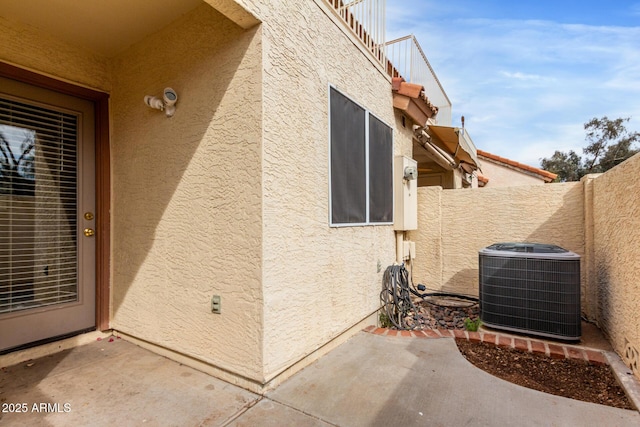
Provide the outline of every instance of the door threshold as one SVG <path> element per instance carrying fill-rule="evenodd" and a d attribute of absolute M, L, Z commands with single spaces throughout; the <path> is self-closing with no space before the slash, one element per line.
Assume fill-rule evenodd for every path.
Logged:
<path fill-rule="evenodd" d="M 14 365 L 29 360 L 51 355 L 68 349 L 94 342 L 94 341 L 112 336 L 111 330 L 102 332 L 92 329 L 78 331 L 73 333 L 44 340 L 15 348 L 4 350 L 0 353 L 0 368 Z"/>

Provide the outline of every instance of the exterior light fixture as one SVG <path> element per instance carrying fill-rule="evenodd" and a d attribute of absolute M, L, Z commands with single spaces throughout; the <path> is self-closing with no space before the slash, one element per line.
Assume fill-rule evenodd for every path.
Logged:
<path fill-rule="evenodd" d="M 177 101 L 178 97 L 177 93 L 172 88 L 168 87 L 164 89 L 162 99 L 155 96 L 148 95 L 144 97 L 144 102 L 148 107 L 164 111 L 167 117 L 172 117 L 174 114 L 176 109 L 175 105 Z"/>

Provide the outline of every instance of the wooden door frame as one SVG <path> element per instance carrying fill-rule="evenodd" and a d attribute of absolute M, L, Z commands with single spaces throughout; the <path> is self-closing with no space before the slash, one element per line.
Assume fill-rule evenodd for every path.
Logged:
<path fill-rule="evenodd" d="M 96 329 L 103 331 L 109 329 L 110 257 L 110 186 L 111 182 L 110 165 L 109 120 L 108 106 L 109 102 L 109 94 L 79 86 L 36 73 L 7 63 L 0 62 L 0 76 L 90 101 L 95 105 L 95 138 L 96 160 L 95 164 L 96 172 L 96 302 L 95 306 L 96 322 Z"/>

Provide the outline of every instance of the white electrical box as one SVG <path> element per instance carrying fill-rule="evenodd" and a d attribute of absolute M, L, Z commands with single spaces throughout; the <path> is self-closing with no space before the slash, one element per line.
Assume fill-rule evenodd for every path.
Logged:
<path fill-rule="evenodd" d="M 404 245 L 403 252 L 403 259 L 406 260 L 414 260 L 416 256 L 416 247 L 415 242 L 411 241 L 404 241 L 403 244 Z"/>
<path fill-rule="evenodd" d="M 416 230 L 418 226 L 417 221 L 418 204 L 417 199 L 417 162 L 409 157 L 401 156 L 396 156 L 394 160 L 394 192 L 395 196 L 394 205 L 394 230 L 403 231 Z"/>

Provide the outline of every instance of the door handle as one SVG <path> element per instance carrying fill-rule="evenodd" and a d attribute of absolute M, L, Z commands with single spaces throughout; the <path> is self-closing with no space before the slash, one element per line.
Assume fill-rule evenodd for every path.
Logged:
<path fill-rule="evenodd" d="M 86 237 L 90 237 L 95 235 L 95 231 L 93 229 L 89 228 L 85 228 L 83 231 L 83 232 Z"/>

